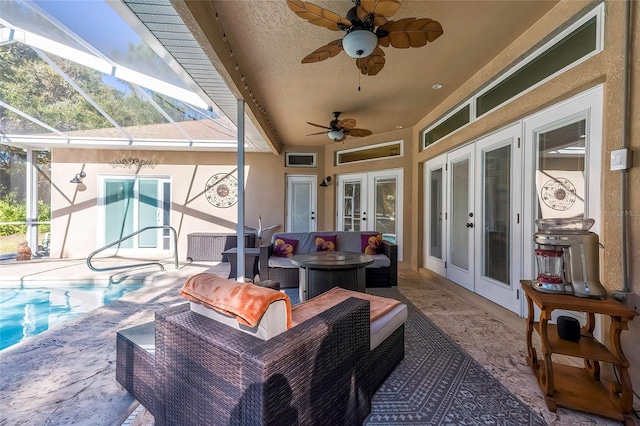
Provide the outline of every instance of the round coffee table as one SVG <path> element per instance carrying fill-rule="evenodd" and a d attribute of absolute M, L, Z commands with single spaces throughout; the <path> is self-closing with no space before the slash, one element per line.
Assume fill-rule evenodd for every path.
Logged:
<path fill-rule="evenodd" d="M 337 286 L 350 290 L 364 292 L 366 291 L 366 274 L 365 267 L 375 261 L 373 256 L 360 253 L 333 251 L 316 252 L 294 255 L 291 263 L 300 267 L 300 302 L 305 301 Z"/>

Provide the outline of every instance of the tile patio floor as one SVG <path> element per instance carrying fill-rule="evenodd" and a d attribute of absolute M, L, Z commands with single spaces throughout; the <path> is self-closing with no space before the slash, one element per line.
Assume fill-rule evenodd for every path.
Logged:
<path fill-rule="evenodd" d="M 132 279 L 147 279 L 151 284 L 116 301 L 0 352 L 0 425 L 111 425 L 120 426 L 137 404 L 115 381 L 115 333 L 120 329 L 152 320 L 154 311 L 164 306 L 181 302 L 178 292 L 186 277 L 206 270 L 224 276 L 228 275 L 229 265 L 215 262 L 182 263 L 176 271 L 169 262 L 166 272 L 159 272 L 156 266 L 129 272 L 97 273 L 90 271 L 82 260 L 41 260 L 26 262 L 0 262 L 0 287 L 18 281 L 24 283 L 95 279 L 121 281 Z M 551 425 L 619 425 L 619 423 L 561 408 L 555 414 L 548 411 L 536 382 L 526 362 L 525 320 L 488 301 L 428 272 L 417 273 L 401 265 L 399 269 L 399 290 L 466 351 Z M 149 425 L 153 423 L 152 417 L 143 411 L 131 425 Z"/>

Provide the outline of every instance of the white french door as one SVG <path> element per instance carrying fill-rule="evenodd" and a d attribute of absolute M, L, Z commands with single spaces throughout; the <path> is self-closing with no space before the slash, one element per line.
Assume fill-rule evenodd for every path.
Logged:
<path fill-rule="evenodd" d="M 359 231 L 367 229 L 366 217 L 367 205 L 366 189 L 367 175 L 366 174 L 359 174 L 339 175 L 337 179 L 338 183 L 338 193 L 337 214 L 338 218 L 337 229 L 343 231 Z"/>
<path fill-rule="evenodd" d="M 338 218 L 337 229 L 343 231 L 376 231 L 382 233 L 383 239 L 398 244 L 398 260 L 402 260 L 402 169 L 395 169 L 364 173 L 338 175 L 337 186 L 337 214 Z"/>
<path fill-rule="evenodd" d="M 525 163 L 525 186 L 528 190 L 525 199 L 524 210 L 527 214 L 524 222 L 523 275 L 525 279 L 532 279 L 537 276 L 533 238 L 536 229 L 535 220 L 541 218 L 591 218 L 596 221 L 590 231 L 600 235 L 601 229 L 601 193 L 600 188 L 601 176 L 603 93 L 602 86 L 598 86 L 567 101 L 552 107 L 524 120 L 525 134 L 524 143 L 525 151 L 524 156 L 532 160 Z M 555 310 L 552 317 L 553 321 L 560 315 L 570 315 L 580 320 L 583 326 L 586 322 L 586 315 L 581 312 L 569 312 L 561 310 Z M 601 323 L 596 321 L 595 336 L 601 336 Z M 540 314 L 536 307 L 536 315 Z"/>
<path fill-rule="evenodd" d="M 429 161 L 425 165 L 425 203 L 427 207 L 425 210 L 425 222 L 424 229 L 427 230 L 424 249 L 425 257 L 425 264 L 427 268 L 443 276 L 446 276 L 446 234 L 447 230 L 446 225 L 446 187 L 445 183 L 446 179 L 446 154 L 437 157 Z"/>
<path fill-rule="evenodd" d="M 589 217 L 596 220 L 591 232 L 600 233 L 600 198 L 602 135 L 602 86 L 598 86 L 461 148 L 435 158 L 425 163 L 425 232 L 424 263 L 426 267 L 470 290 L 520 315 L 524 308 L 520 294 L 520 279 L 535 279 L 536 273 L 533 238 L 536 218 Z M 558 310 L 553 317 L 563 312 Z"/>
<path fill-rule="evenodd" d="M 312 232 L 317 230 L 317 190 L 317 177 L 314 175 L 287 175 L 287 215 L 286 228 L 287 232 Z"/>
<path fill-rule="evenodd" d="M 425 231 L 425 266 L 463 287 L 497 303 L 506 308 L 519 314 L 521 309 L 519 297 L 520 262 L 515 254 L 520 253 L 521 241 L 520 224 L 521 186 L 520 173 L 515 172 L 521 169 L 519 148 L 517 142 L 521 131 L 519 125 L 495 133 L 476 142 L 428 161 L 425 165 Z"/>
<path fill-rule="evenodd" d="M 475 260 L 475 292 L 514 312 L 521 314 L 521 304 L 519 300 L 521 256 L 521 232 L 520 217 L 522 174 L 521 155 L 518 143 L 521 132 L 521 124 L 502 130 L 480 140 L 475 144 L 477 169 L 475 178 L 476 204 L 475 239 L 476 243 Z"/>
<path fill-rule="evenodd" d="M 521 131 L 520 124 L 495 133 L 482 139 L 475 143 L 432 159 L 425 164 L 425 231 L 425 265 L 430 269 L 446 277 L 452 281 L 517 313 L 521 310 L 519 297 L 520 262 L 517 254 L 521 252 L 521 240 L 519 207 L 521 203 L 520 154 L 517 142 Z"/>
<path fill-rule="evenodd" d="M 475 247 L 474 189 L 473 183 L 474 175 L 474 145 L 469 145 L 448 154 L 447 159 L 447 168 L 449 176 L 447 184 L 447 192 L 448 196 L 447 205 L 448 218 L 447 235 L 447 262 L 446 277 L 452 281 L 474 292 L 474 257 Z"/>

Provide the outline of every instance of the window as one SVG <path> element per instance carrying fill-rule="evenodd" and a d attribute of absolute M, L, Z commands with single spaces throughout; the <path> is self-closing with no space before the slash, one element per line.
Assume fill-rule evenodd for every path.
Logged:
<path fill-rule="evenodd" d="M 512 74 L 476 98 L 476 117 L 479 117 L 537 84 L 573 63 L 595 51 L 597 47 L 597 24 L 596 15 L 585 23 Z"/>
<path fill-rule="evenodd" d="M 469 99 L 465 100 L 464 107 L 446 113 L 443 117 L 427 127 L 423 134 L 423 149 L 483 116 L 491 111 L 504 105 L 535 87 L 577 65 L 588 58 L 602 51 L 603 47 L 604 4 L 601 3 L 519 63 Z"/>
<path fill-rule="evenodd" d="M 438 140 L 443 138 L 469 123 L 471 119 L 470 116 L 470 104 L 466 103 L 459 111 L 455 112 L 443 121 L 424 133 L 424 146 L 425 148 Z"/>
<path fill-rule="evenodd" d="M 336 151 L 335 156 L 335 165 L 347 164 L 347 163 L 367 161 L 390 158 L 391 157 L 403 157 L 403 145 L 402 141 L 396 141 L 359 148 L 355 148 L 346 150 Z"/>
<path fill-rule="evenodd" d="M 316 167 L 316 153 L 292 153 L 286 152 L 285 167 Z"/>

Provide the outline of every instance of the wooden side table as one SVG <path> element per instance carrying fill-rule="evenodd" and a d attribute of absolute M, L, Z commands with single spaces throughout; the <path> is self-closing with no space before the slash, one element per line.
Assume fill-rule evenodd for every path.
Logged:
<path fill-rule="evenodd" d="M 602 300 L 582 298 L 568 295 L 545 293 L 533 289 L 531 281 L 522 280 L 521 284 L 525 294 L 528 307 L 527 328 L 526 334 L 528 354 L 527 361 L 531 368 L 545 397 L 545 403 L 550 411 L 555 412 L 558 405 L 564 407 L 590 413 L 624 422 L 625 426 L 632 426 L 636 423 L 631 415 L 633 397 L 632 384 L 628 373 L 629 363 L 623 352 L 620 341 L 621 332 L 628 329 L 628 321 L 632 320 L 638 313 L 612 298 Z M 577 343 L 561 339 L 558 335 L 556 325 L 550 323 L 552 311 L 557 309 L 583 312 L 587 313 L 587 324 L 581 328 L 581 337 Z M 612 318 L 609 333 L 609 348 L 597 341 L 593 336 L 595 325 L 595 314 L 603 314 Z M 621 382 L 602 382 L 600 376 L 600 362 L 611 363 Z M 551 356 L 555 353 L 584 359 L 584 368 L 570 366 L 553 362 Z M 534 329 L 541 338 L 542 358 L 538 359 L 535 349 L 532 345 L 532 336 Z M 541 311 L 539 322 L 534 319 L 534 303 Z"/>

